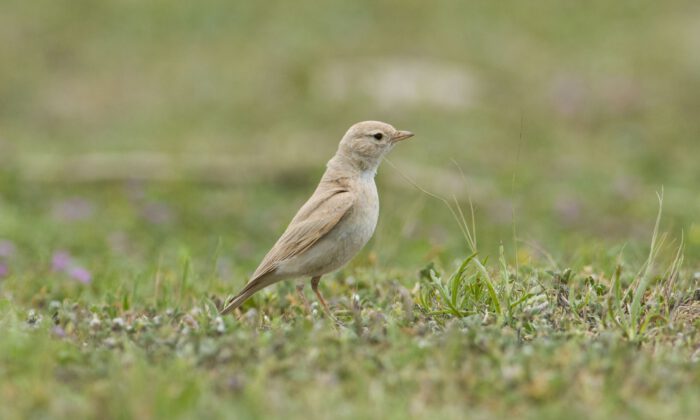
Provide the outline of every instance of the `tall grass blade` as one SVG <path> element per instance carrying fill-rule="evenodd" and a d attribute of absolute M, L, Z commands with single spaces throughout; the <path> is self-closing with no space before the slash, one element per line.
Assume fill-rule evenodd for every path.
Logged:
<path fill-rule="evenodd" d="M 657 243 L 659 234 L 660 223 L 663 210 L 663 198 L 664 192 L 662 187 L 661 193 L 657 193 L 659 207 L 652 236 L 649 255 L 642 274 L 635 290 L 630 310 L 630 331 L 632 334 L 631 339 L 635 338 L 636 334 L 639 330 L 639 323 L 641 312 L 643 298 L 649 285 L 656 258 L 658 254 L 660 247 Z"/>

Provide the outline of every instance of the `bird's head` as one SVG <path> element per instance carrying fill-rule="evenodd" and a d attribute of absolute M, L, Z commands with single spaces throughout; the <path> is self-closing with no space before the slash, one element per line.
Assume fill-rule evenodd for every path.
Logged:
<path fill-rule="evenodd" d="M 398 130 L 389 124 L 377 121 L 365 121 L 353 125 L 345 134 L 340 143 L 338 151 L 338 155 L 350 160 L 353 165 L 364 170 L 376 171 L 377 168 L 382 159 L 393 147 L 397 143 L 413 136 L 412 132 Z"/>

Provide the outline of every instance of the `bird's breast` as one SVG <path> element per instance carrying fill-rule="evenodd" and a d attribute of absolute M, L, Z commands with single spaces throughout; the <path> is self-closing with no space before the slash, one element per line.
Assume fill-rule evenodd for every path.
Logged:
<path fill-rule="evenodd" d="M 352 207 L 331 231 L 306 252 L 286 262 L 281 269 L 285 274 L 294 275 L 321 275 L 335 270 L 341 267 L 351 260 L 366 244 L 371 238 L 377 225 L 379 209 L 377 190 L 372 178 L 369 183 L 362 180 L 348 187 L 355 196 Z"/>
<path fill-rule="evenodd" d="M 357 198 L 353 207 L 354 213 L 353 222 L 366 234 L 366 238 L 363 237 L 365 243 L 370 239 L 377 225 L 379 210 L 379 200 L 376 185 L 373 178 L 366 180 L 359 180 L 357 187 Z"/>
<path fill-rule="evenodd" d="M 339 268 L 351 260 L 367 243 L 373 235 L 378 221 L 379 206 L 376 188 L 373 182 L 371 186 L 366 185 L 357 190 L 357 198 L 352 208 L 328 236 L 328 241 L 322 247 L 330 250 L 329 254 L 334 256 L 333 260 L 329 267 L 333 270 Z"/>

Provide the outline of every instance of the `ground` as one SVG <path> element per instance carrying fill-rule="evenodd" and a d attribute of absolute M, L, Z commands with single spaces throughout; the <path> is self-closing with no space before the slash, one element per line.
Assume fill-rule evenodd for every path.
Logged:
<path fill-rule="evenodd" d="M 209 0 L 190 4 L 165 1 L 78 2 L 10 0 L 0 15 L 0 308 L 0 400 L 4 418 L 254 418 L 559 417 L 697 418 L 700 411 L 700 202 L 700 118 L 700 22 L 698 5 L 691 1 L 491 2 L 340 2 L 250 3 Z M 417 134 L 394 150 L 377 175 L 382 210 L 376 236 L 350 265 L 322 280 L 321 288 L 343 326 L 331 323 L 306 287 L 307 308 L 291 281 L 262 291 L 229 318 L 216 315 L 222 300 L 237 291 L 313 189 L 344 130 L 363 119 L 381 119 Z"/>

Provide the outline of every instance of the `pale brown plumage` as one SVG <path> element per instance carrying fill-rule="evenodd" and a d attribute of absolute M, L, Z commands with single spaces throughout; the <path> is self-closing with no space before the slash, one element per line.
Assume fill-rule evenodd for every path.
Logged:
<path fill-rule="evenodd" d="M 367 121 L 353 125 L 344 136 L 334 157 L 328 162 L 327 169 L 314 193 L 296 214 L 283 234 L 263 259 L 248 283 L 241 292 L 229 301 L 222 311 L 224 315 L 234 310 L 260 289 L 283 279 L 305 276 L 312 276 L 312 288 L 327 311 L 327 306 L 317 287 L 321 276 L 339 268 L 350 260 L 370 238 L 375 228 L 378 212 L 378 199 L 374 182 L 374 176 L 381 159 L 398 142 L 414 135 L 409 132 L 396 130 L 391 125 L 374 121 Z"/>
<path fill-rule="evenodd" d="M 254 279 L 275 270 L 277 262 L 286 260 L 305 251 L 313 245 L 333 228 L 352 206 L 354 199 L 353 195 L 337 181 L 333 181 L 328 184 L 339 184 L 335 186 L 330 186 L 323 184 L 323 188 L 318 188 L 309 201 L 300 209 L 278 241 L 263 259 L 260 265 L 253 275 Z"/>

